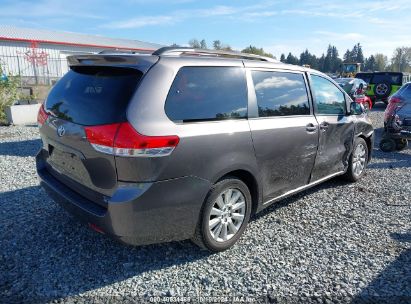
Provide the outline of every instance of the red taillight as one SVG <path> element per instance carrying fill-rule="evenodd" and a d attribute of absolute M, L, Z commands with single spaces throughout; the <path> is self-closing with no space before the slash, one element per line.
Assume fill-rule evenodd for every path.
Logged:
<path fill-rule="evenodd" d="M 85 127 L 86 136 L 88 140 L 97 151 L 118 156 L 133 157 L 156 157 L 170 155 L 179 142 L 179 137 L 174 135 L 170 136 L 146 136 L 139 133 L 127 122 L 123 123 L 97 126 Z"/>
<path fill-rule="evenodd" d="M 384 121 L 386 122 L 394 115 L 395 111 L 403 105 L 403 101 L 401 98 L 394 96 L 392 96 L 389 100 L 389 102 L 386 108 L 384 115 Z"/>
<path fill-rule="evenodd" d="M 47 119 L 49 115 L 47 113 L 44 108 L 44 105 L 41 105 L 38 112 L 37 121 L 39 127 L 40 127 L 44 124 Z"/>
<path fill-rule="evenodd" d="M 114 146 L 114 142 L 115 136 L 120 125 L 121 124 L 117 123 L 115 124 L 101 125 L 97 126 L 85 127 L 85 130 L 86 136 L 88 140 L 91 144 L 97 144 L 105 146 L 112 147 Z"/>

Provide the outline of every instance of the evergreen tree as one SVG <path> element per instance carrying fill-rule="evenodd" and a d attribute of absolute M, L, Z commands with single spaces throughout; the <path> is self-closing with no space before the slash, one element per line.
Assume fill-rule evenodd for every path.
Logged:
<path fill-rule="evenodd" d="M 285 63 L 286 61 L 285 55 L 282 53 L 280 59 L 281 62 Z"/>
<path fill-rule="evenodd" d="M 325 63 L 325 57 L 324 52 L 320 58 L 319 57 L 318 64 L 318 69 L 323 72 L 325 71 L 325 67 L 324 69 Z"/>
<path fill-rule="evenodd" d="M 371 55 L 370 57 L 365 59 L 364 64 L 364 70 L 367 71 L 373 72 L 373 71 L 377 70 L 376 65 L 376 60 L 374 56 L 375 55 Z"/>
<path fill-rule="evenodd" d="M 361 47 L 360 43 L 357 43 L 357 54 L 355 60 L 355 62 L 360 63 L 364 63 L 364 57 L 362 49 L 362 45 Z"/>
<path fill-rule="evenodd" d="M 299 61 L 297 57 L 291 54 L 291 53 L 290 51 L 286 59 L 286 63 L 296 65 L 300 64 L 299 63 Z"/>
<path fill-rule="evenodd" d="M 351 61 L 356 61 L 356 59 L 358 55 L 358 48 L 357 44 L 355 45 L 354 46 L 351 52 Z"/>
<path fill-rule="evenodd" d="M 189 47 L 195 48 L 199 48 L 201 47 L 200 42 L 196 39 L 192 39 L 187 43 L 191 46 Z"/>
<path fill-rule="evenodd" d="M 222 48 L 221 43 L 221 41 L 219 40 L 214 40 L 213 43 L 213 48 L 216 50 L 220 50 Z"/>
<path fill-rule="evenodd" d="M 343 59 L 345 63 L 353 61 L 352 60 L 352 54 L 350 50 L 348 49 L 347 49 L 343 57 Z"/>
<path fill-rule="evenodd" d="M 203 49 L 207 49 L 207 44 L 205 40 L 206 39 L 202 39 L 200 42 L 200 48 Z"/>

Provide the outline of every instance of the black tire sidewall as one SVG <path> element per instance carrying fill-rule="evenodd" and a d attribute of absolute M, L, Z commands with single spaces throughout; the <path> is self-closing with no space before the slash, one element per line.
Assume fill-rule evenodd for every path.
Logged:
<path fill-rule="evenodd" d="M 401 151 L 408 147 L 408 140 L 406 139 L 398 139 L 400 140 L 396 140 L 396 150 Z"/>
<path fill-rule="evenodd" d="M 379 146 L 381 150 L 381 151 L 386 152 L 391 152 L 395 150 L 396 148 L 396 143 L 394 139 L 387 138 L 383 138 L 380 143 Z M 392 148 L 386 149 L 386 144 L 390 144 L 390 146 L 387 146 Z"/>
<path fill-rule="evenodd" d="M 201 231 L 204 243 L 204 244 L 210 251 L 217 252 L 225 250 L 229 248 L 240 238 L 246 227 L 250 217 L 252 205 L 251 202 L 251 196 L 250 192 L 248 188 L 242 181 L 238 179 L 229 178 L 218 182 L 212 190 L 207 198 L 203 209 L 201 221 Z M 237 189 L 243 193 L 246 203 L 246 211 L 244 220 L 238 232 L 229 240 L 223 243 L 218 242 L 213 239 L 209 230 L 209 215 L 212 208 L 217 197 L 228 188 L 232 188 Z"/>
<path fill-rule="evenodd" d="M 349 165 L 346 175 L 347 176 L 349 180 L 354 181 L 354 182 L 360 179 L 364 175 L 366 168 L 367 162 L 368 164 L 369 153 L 367 144 L 363 138 L 356 138 L 350 158 Z M 353 161 L 354 153 L 356 149 L 359 144 L 361 144 L 365 147 L 366 155 L 365 166 L 363 170 L 359 176 L 355 175 L 353 171 Z"/>

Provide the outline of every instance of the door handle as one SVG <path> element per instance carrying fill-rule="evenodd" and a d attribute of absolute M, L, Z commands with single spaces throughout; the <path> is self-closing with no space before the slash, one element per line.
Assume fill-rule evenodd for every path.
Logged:
<path fill-rule="evenodd" d="M 320 129 L 324 131 L 328 129 L 329 125 L 327 122 L 322 122 L 320 125 Z"/>
<path fill-rule="evenodd" d="M 317 128 L 314 124 L 310 123 L 307 125 L 306 126 L 306 131 L 310 133 L 314 132 L 318 129 Z"/>

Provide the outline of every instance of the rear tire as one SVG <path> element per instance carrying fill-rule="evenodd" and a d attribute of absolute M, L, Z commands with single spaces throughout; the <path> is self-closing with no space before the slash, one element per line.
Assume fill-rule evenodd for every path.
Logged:
<path fill-rule="evenodd" d="M 239 179 L 232 177 L 227 177 L 216 183 L 210 191 L 203 205 L 196 231 L 192 241 L 197 245 L 212 252 L 218 252 L 223 251 L 231 247 L 239 239 L 246 227 L 250 217 L 252 206 L 251 195 L 247 186 Z"/>
<path fill-rule="evenodd" d="M 408 146 L 408 140 L 406 139 L 397 139 L 396 141 L 395 139 L 396 145 L 396 150 L 401 151 L 407 148 Z"/>
<path fill-rule="evenodd" d="M 395 150 L 396 148 L 396 143 L 394 139 L 390 138 L 384 138 L 382 139 L 381 140 L 379 146 L 382 151 L 385 152 L 391 152 Z"/>
<path fill-rule="evenodd" d="M 349 159 L 349 163 L 347 171 L 344 175 L 344 178 L 349 181 L 354 182 L 358 181 L 363 175 L 365 171 L 368 160 L 368 148 L 367 144 L 363 138 L 357 138 L 354 143 L 353 150 L 351 154 Z"/>

